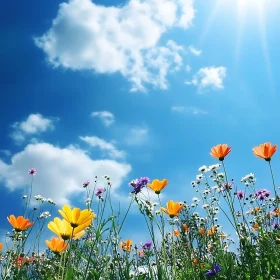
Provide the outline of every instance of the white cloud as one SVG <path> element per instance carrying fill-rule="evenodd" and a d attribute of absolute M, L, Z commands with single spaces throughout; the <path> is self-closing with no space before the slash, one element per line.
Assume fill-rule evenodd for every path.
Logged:
<path fill-rule="evenodd" d="M 14 155 L 11 160 L 11 164 L 7 164 L 0 160 L 0 181 L 2 180 L 7 188 L 11 190 L 22 189 L 30 185 L 30 175 L 26 174 L 29 168 L 34 167 L 38 170 L 34 178 L 33 189 L 33 195 L 41 195 L 46 198 L 52 198 L 56 203 L 61 204 L 69 203 L 70 195 L 85 192 L 81 184 L 87 179 L 92 180 L 96 175 L 99 178 L 106 174 L 110 176 L 112 183 L 112 191 L 115 192 L 120 186 L 123 180 L 131 170 L 131 165 L 119 163 L 113 160 L 95 160 L 89 157 L 85 151 L 70 146 L 65 148 L 59 148 L 47 143 L 41 143 L 39 144 L 30 144 L 22 151 Z"/>
<path fill-rule="evenodd" d="M 199 55 L 203 52 L 200 50 L 199 50 L 192 46 L 189 46 L 189 50 L 192 54 L 196 56 L 201 56 Z"/>
<path fill-rule="evenodd" d="M 37 135 L 48 130 L 53 130 L 54 126 L 53 119 L 49 119 L 44 117 L 40 114 L 36 113 L 38 114 L 30 114 L 25 121 L 20 122 L 16 122 L 12 124 L 12 128 L 13 130 L 10 136 L 11 136 L 14 141 L 18 144 L 20 144 L 25 140 L 26 136 L 35 135 Z"/>
<path fill-rule="evenodd" d="M 132 128 L 129 134 L 126 138 L 125 140 L 126 144 L 131 145 L 141 145 L 147 142 L 148 138 L 148 128 L 144 128 L 146 127 L 142 128 Z"/>
<path fill-rule="evenodd" d="M 220 67 L 209 67 L 201 68 L 193 77 L 192 81 L 186 81 L 185 84 L 190 85 L 194 85 L 198 87 L 199 91 L 203 91 L 207 89 L 222 89 L 224 88 L 223 81 L 226 76 L 226 68 L 222 66 Z"/>
<path fill-rule="evenodd" d="M 108 126 L 112 125 L 115 121 L 115 117 L 111 112 L 107 111 L 100 111 L 96 112 L 92 112 L 91 115 L 92 117 L 96 117 L 100 118 L 104 125 L 108 127 Z"/>
<path fill-rule="evenodd" d="M 83 137 L 79 137 L 81 140 L 87 143 L 92 147 L 97 147 L 102 150 L 107 152 L 110 157 L 115 158 L 124 158 L 125 156 L 125 152 L 117 149 L 114 144 L 110 142 L 106 142 L 106 141 L 98 137 L 94 136 L 87 136 Z"/>
<path fill-rule="evenodd" d="M 185 113 L 195 115 L 203 115 L 207 114 L 207 112 L 199 108 L 190 106 L 191 107 L 179 106 L 173 106 L 172 105 L 171 110 L 178 113 Z"/>
<path fill-rule="evenodd" d="M 149 84 L 164 89 L 168 87 L 167 76 L 169 72 L 178 70 L 182 64 L 182 58 L 180 54 L 183 48 L 170 40 L 165 44 L 159 43 L 164 33 L 175 27 L 186 29 L 190 26 L 194 18 L 195 13 L 192 0 L 131 0 L 125 5 L 121 7 L 108 7 L 97 5 L 90 0 L 72 0 L 61 4 L 57 16 L 53 21 L 52 26 L 45 34 L 35 39 L 36 45 L 46 53 L 49 62 L 55 67 L 63 67 L 75 70 L 93 70 L 98 73 L 110 73 L 119 72 L 132 83 L 132 91 L 145 90 L 145 86 Z"/>

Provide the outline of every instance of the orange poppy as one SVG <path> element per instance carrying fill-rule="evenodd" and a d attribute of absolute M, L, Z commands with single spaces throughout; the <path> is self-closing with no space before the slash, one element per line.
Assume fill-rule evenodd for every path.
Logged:
<path fill-rule="evenodd" d="M 120 243 L 120 247 L 123 251 L 130 252 L 131 252 L 132 242 L 132 241 L 133 240 L 129 239 L 125 241 L 123 241 Z"/>
<path fill-rule="evenodd" d="M 182 226 L 185 231 L 185 232 L 189 232 L 190 231 L 189 227 L 185 224 L 182 225 Z"/>
<path fill-rule="evenodd" d="M 258 223 L 255 223 L 252 228 L 254 228 L 252 229 L 256 231 L 260 228 L 259 227 Z"/>
<path fill-rule="evenodd" d="M 271 158 L 276 151 L 277 149 L 277 145 L 273 145 L 273 147 L 270 142 L 265 142 L 267 143 L 261 144 L 257 147 L 257 146 L 252 149 L 254 153 L 254 155 L 260 158 L 262 158 L 266 160 L 266 161 L 270 161 L 271 159 Z"/>
<path fill-rule="evenodd" d="M 61 238 L 60 237 L 56 238 L 54 237 L 50 240 L 52 241 L 47 240 L 45 241 L 47 246 L 49 247 L 49 249 L 55 253 L 60 253 L 64 251 L 67 247 L 67 243 Z"/>
<path fill-rule="evenodd" d="M 142 251 L 138 251 L 139 258 L 140 257 L 144 257 L 144 252 Z"/>
<path fill-rule="evenodd" d="M 10 215 L 10 217 L 7 217 L 7 218 L 9 222 L 14 228 L 17 232 L 23 231 L 30 227 L 34 224 L 34 222 L 30 222 L 29 219 L 26 219 L 22 216 L 18 216 L 17 219 L 14 215 Z"/>
<path fill-rule="evenodd" d="M 208 230 L 207 234 L 211 236 L 216 232 L 217 226 L 212 226 L 211 230 Z"/>
<path fill-rule="evenodd" d="M 160 194 L 160 193 L 165 186 L 167 186 L 168 182 L 167 179 L 162 179 L 164 180 L 160 181 L 158 179 L 154 179 L 156 180 L 153 180 L 151 184 L 147 184 L 147 185 L 150 189 L 154 190 L 156 194 Z"/>
<path fill-rule="evenodd" d="M 176 229 L 175 231 L 174 229 L 174 233 L 177 237 L 178 236 L 180 235 L 180 231 Z"/>
<path fill-rule="evenodd" d="M 199 232 L 201 235 L 205 235 L 206 234 L 206 230 L 204 228 L 200 228 L 199 231 Z"/>
<path fill-rule="evenodd" d="M 217 158 L 221 161 L 223 161 L 226 156 L 231 152 L 231 147 L 230 147 L 226 144 L 219 144 L 213 147 L 212 148 L 210 154 L 213 157 Z"/>
<path fill-rule="evenodd" d="M 159 208 L 168 215 L 169 215 L 170 218 L 175 218 L 173 217 L 178 216 L 178 213 L 183 209 L 185 205 L 183 203 L 182 205 L 178 202 L 173 202 L 175 201 L 172 200 L 168 201 L 166 205 L 167 205 L 167 209 L 166 209 L 163 207 Z"/>
<path fill-rule="evenodd" d="M 3 248 L 3 244 L 1 242 L 0 244 L 0 250 L 4 249 Z"/>

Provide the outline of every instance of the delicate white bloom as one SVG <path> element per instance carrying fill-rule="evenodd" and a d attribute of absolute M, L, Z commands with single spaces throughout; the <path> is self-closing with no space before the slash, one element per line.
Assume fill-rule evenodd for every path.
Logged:
<path fill-rule="evenodd" d="M 206 165 L 201 166 L 198 170 L 201 172 L 201 173 L 209 171 L 208 170 L 208 169 Z"/>
<path fill-rule="evenodd" d="M 202 180 L 204 175 L 203 174 L 199 174 L 196 176 L 196 180 Z"/>
<path fill-rule="evenodd" d="M 51 204 L 55 204 L 53 200 L 50 198 L 48 198 L 47 201 L 48 202 Z"/>
<path fill-rule="evenodd" d="M 27 195 L 23 195 L 22 198 L 22 199 L 26 199 L 27 197 Z"/>
<path fill-rule="evenodd" d="M 205 189 L 203 192 L 203 194 L 207 194 L 206 195 L 211 193 L 210 189 Z"/>
<path fill-rule="evenodd" d="M 51 216 L 50 212 L 48 211 L 44 211 L 46 212 L 43 212 L 40 214 L 38 218 L 41 219 L 43 218 L 47 218 Z"/>
<path fill-rule="evenodd" d="M 195 207 L 196 205 L 195 204 L 191 204 L 191 207 Z"/>
<path fill-rule="evenodd" d="M 221 165 L 222 164 L 215 164 L 213 165 L 212 165 L 208 167 L 210 169 L 208 170 L 212 170 L 219 169 Z"/>
<path fill-rule="evenodd" d="M 210 205 L 208 204 L 203 204 L 202 208 L 203 207 L 205 209 L 210 208 Z"/>
<path fill-rule="evenodd" d="M 193 197 L 192 200 L 194 202 L 199 202 L 200 201 L 197 197 Z"/>

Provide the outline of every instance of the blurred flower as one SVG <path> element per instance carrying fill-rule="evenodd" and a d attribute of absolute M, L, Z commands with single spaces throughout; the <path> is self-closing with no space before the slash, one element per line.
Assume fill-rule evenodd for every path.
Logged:
<path fill-rule="evenodd" d="M 65 220 L 69 222 L 72 227 L 75 228 L 81 225 L 85 224 L 90 225 L 92 220 L 95 216 L 94 212 L 90 210 L 86 209 L 81 211 L 81 209 L 79 208 L 73 208 L 73 210 L 72 211 L 68 205 L 64 205 L 62 208 L 62 210 L 58 210 L 61 215 Z"/>
<path fill-rule="evenodd" d="M 138 251 L 139 258 L 140 257 L 144 257 L 144 252 L 142 251 Z"/>
<path fill-rule="evenodd" d="M 190 231 L 189 227 L 185 224 L 183 224 L 182 227 L 185 231 L 185 232 L 189 232 Z"/>
<path fill-rule="evenodd" d="M 212 226 L 211 230 L 208 230 L 207 234 L 211 236 L 214 235 L 214 234 L 216 231 L 217 230 L 217 226 L 213 225 L 215 226 Z"/>
<path fill-rule="evenodd" d="M 90 181 L 88 180 L 83 183 L 83 187 L 86 188 L 90 183 Z"/>
<path fill-rule="evenodd" d="M 272 212 L 272 214 L 276 217 L 278 217 L 280 215 L 280 211 L 279 208 L 275 208 Z"/>
<path fill-rule="evenodd" d="M 130 252 L 131 252 L 132 242 L 132 241 L 133 240 L 129 239 L 125 241 L 123 241 L 120 243 L 120 247 L 123 251 Z"/>
<path fill-rule="evenodd" d="M 236 195 L 239 200 L 246 198 L 245 197 L 245 192 L 241 190 L 242 191 L 237 191 Z"/>
<path fill-rule="evenodd" d="M 32 169 L 29 169 L 28 173 L 33 176 L 34 175 L 36 175 L 36 169 L 34 168 L 30 168 Z"/>
<path fill-rule="evenodd" d="M 17 219 L 14 215 L 10 215 L 10 217 L 7 217 L 7 218 L 9 222 L 14 228 L 17 232 L 23 231 L 30 227 L 34 224 L 34 222 L 30 222 L 29 219 L 26 219 L 22 216 L 18 216 Z"/>
<path fill-rule="evenodd" d="M 178 236 L 180 235 L 180 231 L 176 229 L 175 228 L 174 233 L 177 237 Z"/>
<path fill-rule="evenodd" d="M 172 200 L 168 201 L 166 205 L 167 205 L 167 209 L 166 209 L 163 207 L 159 208 L 168 215 L 169 215 L 170 218 L 175 218 L 173 217 L 178 216 L 178 213 L 183 209 L 185 205 L 184 204 L 182 205 L 181 206 L 179 202 L 173 202 L 175 201 Z"/>
<path fill-rule="evenodd" d="M 199 232 L 201 235 L 205 235 L 206 234 L 206 230 L 204 228 L 200 228 L 199 231 Z"/>
<path fill-rule="evenodd" d="M 275 222 L 275 224 L 274 222 L 272 226 L 273 228 L 274 229 L 279 229 L 279 223 Z"/>
<path fill-rule="evenodd" d="M 43 212 L 40 214 L 38 218 L 41 219 L 43 218 L 47 218 L 51 216 L 50 212 L 48 211 L 44 211 L 46 212 Z"/>
<path fill-rule="evenodd" d="M 228 191 L 232 189 L 234 185 L 234 182 L 228 183 L 229 182 L 225 182 L 223 183 L 222 184 L 222 188 L 221 186 L 222 191 Z"/>
<path fill-rule="evenodd" d="M 27 197 L 27 195 L 23 195 L 22 198 L 22 199 L 26 199 Z"/>
<path fill-rule="evenodd" d="M 151 249 L 153 245 L 152 241 L 148 241 L 146 242 L 142 245 L 142 249 L 145 250 L 150 250 Z"/>
<path fill-rule="evenodd" d="M 262 189 L 258 190 L 255 194 L 255 195 L 258 199 L 263 200 L 269 197 L 270 196 L 270 192 L 266 189 Z"/>
<path fill-rule="evenodd" d="M 106 190 L 105 188 L 97 188 L 95 195 L 100 198 L 101 196 Z"/>
<path fill-rule="evenodd" d="M 49 247 L 49 249 L 55 253 L 60 253 L 64 251 L 67 247 L 67 243 L 62 239 L 63 238 L 57 237 L 58 238 L 52 237 L 51 241 L 47 240 L 45 241 L 47 246 Z"/>
<path fill-rule="evenodd" d="M 90 225 L 91 221 L 90 219 L 88 222 L 74 228 L 72 227 L 68 221 L 64 219 L 62 221 L 61 219 L 56 217 L 56 218 L 53 219 L 55 220 L 48 223 L 48 228 L 55 233 L 64 240 L 67 240 L 71 238 L 75 239 L 79 238 L 83 235 L 86 233 L 83 230 Z"/>
<path fill-rule="evenodd" d="M 221 266 L 219 264 L 215 264 L 214 267 L 206 272 L 205 275 L 209 277 L 213 277 L 216 276 L 217 273 L 221 271 Z"/>
<path fill-rule="evenodd" d="M 202 165 L 204 166 L 201 166 L 198 170 L 203 173 L 203 172 L 207 172 L 208 170 L 207 166 L 206 165 Z"/>
<path fill-rule="evenodd" d="M 160 182 L 157 178 L 156 180 L 153 180 L 151 184 L 148 184 L 148 187 L 153 190 L 154 190 L 156 194 L 160 194 L 160 193 L 165 186 L 167 186 L 168 182 L 166 179 L 164 179 L 161 181 Z"/>
<path fill-rule="evenodd" d="M 273 145 L 273 147 L 270 142 L 265 142 L 267 143 L 261 144 L 257 147 L 257 146 L 252 149 L 254 153 L 254 155 L 260 158 L 262 158 L 266 160 L 266 161 L 270 161 L 271 159 L 271 158 L 276 151 L 277 149 L 277 145 Z"/>
<path fill-rule="evenodd" d="M 230 147 L 226 144 L 220 144 L 213 147 L 212 147 L 210 155 L 213 157 L 217 158 L 221 161 L 223 161 L 226 156 L 231 152 L 231 147 Z"/>
<path fill-rule="evenodd" d="M 3 248 L 3 244 L 1 242 L 0 244 L 0 250 L 4 249 Z"/>
<path fill-rule="evenodd" d="M 260 228 L 259 227 L 258 223 L 255 223 L 252 228 L 254 228 L 252 229 L 256 231 Z"/>

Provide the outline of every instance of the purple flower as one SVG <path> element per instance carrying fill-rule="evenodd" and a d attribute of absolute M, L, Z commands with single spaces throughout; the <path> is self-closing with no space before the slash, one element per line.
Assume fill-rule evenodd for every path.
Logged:
<path fill-rule="evenodd" d="M 145 242 L 142 246 L 143 250 L 150 250 L 151 249 L 153 245 L 152 241 L 149 241 Z"/>
<path fill-rule="evenodd" d="M 214 268 L 210 269 L 205 273 L 207 275 L 205 276 L 212 277 L 216 276 L 217 273 L 221 271 L 221 267 L 220 264 L 216 264 L 215 263 Z"/>
<path fill-rule="evenodd" d="M 245 192 L 241 190 L 242 191 L 237 191 L 237 195 L 236 193 L 238 199 L 240 200 L 245 198 Z"/>
<path fill-rule="evenodd" d="M 234 182 L 229 183 L 225 182 L 223 183 L 222 184 L 222 191 L 227 191 L 232 189 L 234 185 Z"/>
<path fill-rule="evenodd" d="M 129 186 L 133 187 L 134 190 L 131 192 L 137 194 L 140 192 L 141 192 L 142 188 L 144 188 L 150 180 L 148 177 L 141 177 L 140 179 L 136 179 L 131 181 L 129 184 Z"/>
<path fill-rule="evenodd" d="M 272 227 L 274 228 L 272 229 L 276 229 L 274 230 L 279 229 L 279 225 L 276 221 L 275 223 L 273 223 Z"/>
<path fill-rule="evenodd" d="M 260 200 L 264 200 L 270 196 L 270 192 L 266 189 L 261 189 L 259 190 L 255 193 L 255 196 Z"/>
<path fill-rule="evenodd" d="M 34 175 L 36 175 L 36 169 L 34 168 L 30 168 L 32 169 L 29 169 L 28 173 L 33 176 Z"/>
<path fill-rule="evenodd" d="M 90 183 L 90 181 L 88 180 L 83 183 L 83 187 L 86 188 Z"/>
<path fill-rule="evenodd" d="M 105 188 L 97 188 L 95 195 L 99 197 L 100 199 L 101 195 L 107 190 Z"/>

